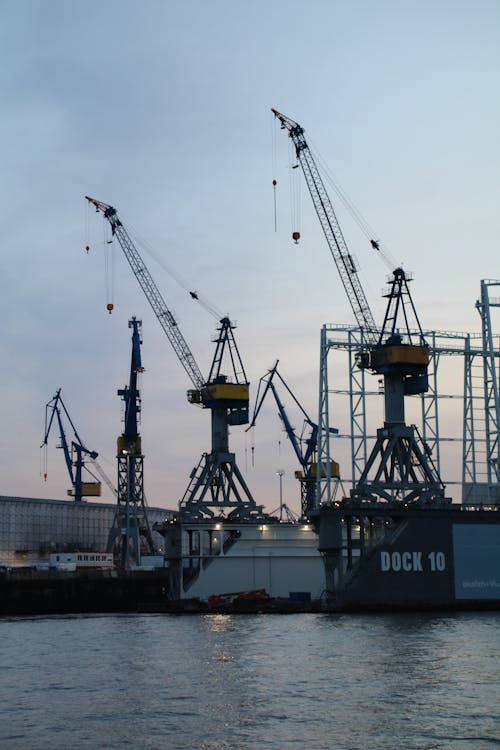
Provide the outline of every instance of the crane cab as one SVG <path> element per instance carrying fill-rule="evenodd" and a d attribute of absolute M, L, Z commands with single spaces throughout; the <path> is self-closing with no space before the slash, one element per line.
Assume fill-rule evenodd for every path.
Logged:
<path fill-rule="evenodd" d="M 409 374 L 414 369 L 426 369 L 429 363 L 429 346 L 420 346 L 400 344 L 395 345 L 386 345 L 379 348 L 375 348 L 371 351 L 370 364 L 371 368 L 377 373 L 383 373 L 390 370 L 398 369 Z"/>
<path fill-rule="evenodd" d="M 318 472 L 318 462 L 314 462 L 310 464 L 309 471 L 309 476 L 313 478 L 317 478 L 319 472 L 321 479 L 327 479 L 327 466 L 321 464 Z M 340 467 L 338 462 L 331 460 L 330 463 L 329 474 L 330 478 L 340 478 Z"/>
<path fill-rule="evenodd" d="M 81 493 L 82 497 L 100 497 L 102 488 L 101 482 L 98 481 L 94 482 L 82 482 L 81 487 Z M 75 489 L 73 488 L 67 490 L 68 496 L 75 497 Z"/>
<path fill-rule="evenodd" d="M 211 382 L 207 384 L 201 393 L 201 398 L 204 408 L 217 409 L 221 408 L 227 410 L 227 419 L 229 425 L 236 425 L 247 424 L 249 420 L 249 383 L 228 383 L 225 375 L 219 375 Z"/>
<path fill-rule="evenodd" d="M 199 389 L 189 389 L 187 392 L 187 399 L 189 403 L 194 404 L 200 405 L 202 403 L 201 392 Z"/>
<path fill-rule="evenodd" d="M 376 374 L 382 374 L 389 377 L 393 376 L 402 381 L 403 395 L 415 395 L 427 392 L 428 388 L 428 365 L 430 360 L 429 347 L 425 345 L 409 345 L 398 342 L 394 344 L 388 344 L 372 349 L 370 359 L 370 369 Z"/>

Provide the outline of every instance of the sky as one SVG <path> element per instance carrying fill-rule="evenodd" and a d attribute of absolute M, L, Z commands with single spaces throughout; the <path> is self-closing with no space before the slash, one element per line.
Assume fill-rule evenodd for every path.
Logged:
<path fill-rule="evenodd" d="M 3 350 L 1 455 L 3 495 L 65 498 L 69 482 L 56 434 L 49 438 L 47 482 L 40 477 L 45 405 L 59 389 L 85 445 L 99 452 L 102 466 L 114 481 L 116 438 L 121 431 L 121 402 L 115 391 L 127 382 L 130 356 L 129 318 L 134 315 L 143 321 L 142 427 L 148 504 L 175 508 L 202 453 L 210 450 L 210 414 L 187 403 L 184 393 L 191 385 L 118 247 L 107 247 L 101 218 L 86 207 L 85 194 L 115 206 L 125 227 L 145 238 L 160 261 L 143 256 L 203 372 L 209 373 L 216 322 L 174 279 L 179 276 L 237 324 L 235 335 L 251 387 L 252 405 L 259 379 L 279 359 L 281 372 L 310 416 L 317 419 L 320 328 L 325 323 L 355 322 L 304 183 L 297 226 L 291 223 L 289 140 L 272 118 L 271 106 L 302 123 L 308 140 L 398 262 L 414 274 L 413 297 L 424 328 L 479 332 L 479 317 L 474 307 L 482 278 L 497 278 L 500 153 L 500 4 L 495 1 L 428 0 L 276 1 L 200 0 L 87 0 L 19 0 L 0 3 L 1 169 L 1 232 Z M 279 470 L 283 470 L 283 499 L 295 512 L 300 508 L 295 461 L 271 402 L 266 403 L 253 433 L 234 427 L 230 443 L 257 502 L 272 511 L 279 503 Z M 361 266 L 361 279 L 376 319 L 382 319 L 386 268 L 339 206 L 339 215 L 349 246 Z M 455 402 L 449 423 L 460 429 L 460 402 Z M 302 240 L 294 245 L 290 234 L 299 228 Z M 301 419 L 291 411 L 291 420 L 300 431 Z M 277 180 L 274 214 L 272 179 Z M 449 464 L 450 474 L 458 468 L 455 457 Z"/>

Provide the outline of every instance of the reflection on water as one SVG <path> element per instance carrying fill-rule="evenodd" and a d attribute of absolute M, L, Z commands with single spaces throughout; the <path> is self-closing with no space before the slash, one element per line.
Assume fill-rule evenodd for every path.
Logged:
<path fill-rule="evenodd" d="M 203 624 L 209 632 L 226 632 L 235 629 L 235 615 L 213 614 L 215 615 L 208 615 L 202 616 Z"/>
<path fill-rule="evenodd" d="M 307 750 L 449 749 L 490 748 L 500 743 L 498 708 L 500 697 L 500 614 L 492 613 L 444 615 L 246 615 L 168 616 L 163 615 L 26 618 L 0 620 L 3 649 L 0 677 L 0 745 L 3 750 L 134 748 L 153 750 L 181 750 L 188 748 L 251 750 L 277 750 L 288 748 Z"/>

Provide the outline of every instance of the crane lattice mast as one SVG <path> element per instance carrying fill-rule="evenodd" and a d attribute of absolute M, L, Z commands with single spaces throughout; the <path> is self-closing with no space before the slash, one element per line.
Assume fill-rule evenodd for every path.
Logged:
<path fill-rule="evenodd" d="M 140 331 L 142 322 L 133 317 L 128 324 L 132 331 L 132 345 L 129 384 L 116 392 L 123 400 L 125 405 L 124 428 L 117 441 L 117 477 L 118 481 L 117 508 L 113 525 L 108 535 L 107 551 L 115 553 L 124 569 L 129 570 L 133 564 L 140 565 L 142 548 L 146 549 L 149 554 L 155 554 L 155 547 L 148 518 L 144 492 L 144 460 L 141 437 L 139 433 L 139 417 L 141 409 L 141 401 L 138 380 L 139 374 L 143 372 L 141 353 L 142 341 Z"/>

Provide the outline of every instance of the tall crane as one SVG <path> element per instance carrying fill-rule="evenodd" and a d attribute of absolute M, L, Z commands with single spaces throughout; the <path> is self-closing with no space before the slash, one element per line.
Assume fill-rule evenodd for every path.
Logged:
<path fill-rule="evenodd" d="M 357 364 L 384 378 L 385 427 L 378 430 L 376 442 L 356 487 L 350 492 L 353 499 L 365 501 L 377 498 L 387 501 L 400 501 L 407 504 L 418 502 L 440 502 L 444 500 L 444 486 L 416 427 L 405 425 L 404 396 L 425 393 L 428 387 L 429 348 L 425 342 L 408 286 L 409 279 L 401 267 L 394 269 L 387 296 L 388 302 L 383 324 L 380 331 L 376 325 L 358 276 L 355 264 L 349 251 L 319 171 L 306 140 L 303 129 L 298 123 L 274 109 L 272 111 L 294 144 L 297 159 L 301 166 L 320 222 L 359 327 L 367 345 L 358 353 Z M 410 328 L 410 313 L 417 325 L 416 336 Z"/>
<path fill-rule="evenodd" d="M 123 225 L 114 207 L 86 195 L 87 200 L 101 213 L 111 226 L 112 236 L 116 237 L 131 268 L 150 305 L 194 387 L 187 392 L 188 401 L 210 410 L 212 426 L 212 443 L 210 453 L 205 453 L 191 473 L 189 485 L 180 503 L 181 516 L 186 519 L 213 518 L 216 514 L 233 518 L 262 517 L 262 506 L 257 506 L 236 463 L 235 455 L 229 451 L 229 426 L 248 424 L 249 402 L 249 386 L 233 333 L 234 326 L 228 317 L 223 317 L 219 322 L 218 333 L 215 340 L 216 348 L 208 379 L 204 378 L 189 347 L 164 299 L 132 240 Z M 229 362 L 231 375 L 223 374 L 222 369 L 224 363 Z"/>
<path fill-rule="evenodd" d="M 59 388 L 53 398 L 46 404 L 45 413 L 45 433 L 41 448 L 47 446 L 50 433 L 55 418 L 58 422 L 60 441 L 59 447 L 63 450 L 65 461 L 72 487 L 67 491 L 69 495 L 74 497 L 76 502 L 81 502 L 85 496 L 101 496 L 101 483 L 97 481 L 83 481 L 83 473 L 85 466 L 84 456 L 88 456 L 92 460 L 97 459 L 98 453 L 85 447 L 77 431 L 61 396 L 61 388 Z M 73 432 L 73 438 L 69 444 L 68 442 L 64 425 L 63 415 L 65 416 Z M 90 473 L 88 469 L 85 470 Z"/>
<path fill-rule="evenodd" d="M 300 481 L 301 491 L 301 519 L 308 519 L 317 504 L 317 452 L 318 426 L 309 416 L 277 369 L 279 360 L 260 380 L 252 419 L 247 430 L 255 426 L 256 422 L 264 401 L 270 391 L 273 395 L 285 430 L 301 469 L 295 472 L 296 478 Z M 274 381 L 276 377 L 299 409 L 304 418 L 304 426 L 307 426 L 308 434 L 307 438 L 299 437 L 291 423 Z M 339 478 L 339 464 L 333 461 L 330 468 L 332 477 Z M 337 428 L 330 428 L 330 433 L 338 433 Z"/>
<path fill-rule="evenodd" d="M 143 371 L 141 352 L 142 342 L 140 332 L 142 322 L 133 317 L 129 322 L 129 326 L 132 330 L 132 342 L 129 384 L 116 392 L 124 401 L 125 408 L 123 433 L 117 439 L 117 475 L 118 479 L 117 508 L 113 525 L 108 536 L 107 550 L 118 554 L 121 566 L 127 571 L 132 564 L 141 565 L 141 548 L 143 544 L 150 554 L 154 554 L 155 549 L 145 503 L 143 473 L 144 456 L 142 452 L 142 444 L 139 432 L 139 417 L 141 409 L 140 392 L 138 386 L 138 377 Z"/>

